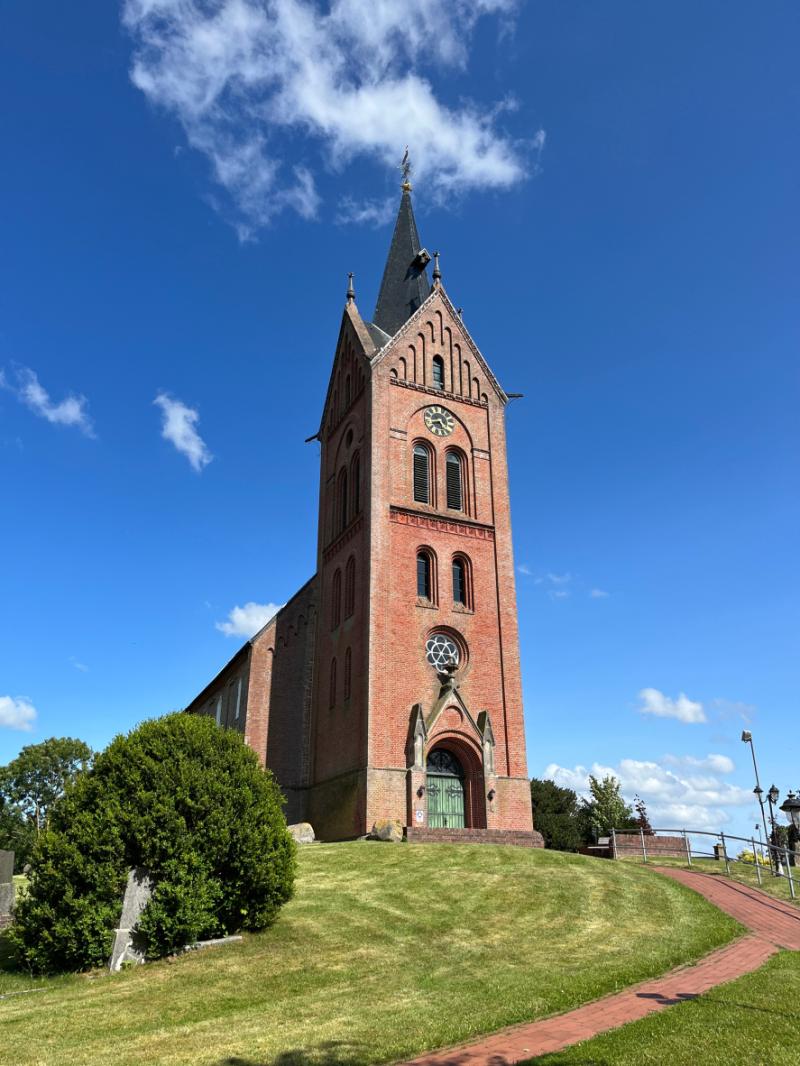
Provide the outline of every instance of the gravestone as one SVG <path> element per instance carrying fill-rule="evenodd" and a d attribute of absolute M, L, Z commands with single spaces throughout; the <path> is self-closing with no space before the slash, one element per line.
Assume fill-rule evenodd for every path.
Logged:
<path fill-rule="evenodd" d="M 6 850 L 0 850 L 0 929 L 4 928 L 11 923 L 15 896 L 15 890 L 13 882 L 13 875 L 15 852 Z"/>
<path fill-rule="evenodd" d="M 122 907 L 119 926 L 115 931 L 115 937 L 109 967 L 111 972 L 118 972 L 125 963 L 141 964 L 145 961 L 143 948 L 137 941 L 134 930 L 145 907 L 151 898 L 153 887 L 153 882 L 148 873 L 139 867 L 129 871 Z"/>
<path fill-rule="evenodd" d="M 310 823 L 306 822 L 299 823 L 288 825 L 287 829 L 297 844 L 307 844 L 315 842 L 315 836 L 313 828 Z"/>

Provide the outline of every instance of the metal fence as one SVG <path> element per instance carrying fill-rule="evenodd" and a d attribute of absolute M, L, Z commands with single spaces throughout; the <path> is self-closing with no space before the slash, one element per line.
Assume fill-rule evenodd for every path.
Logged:
<path fill-rule="evenodd" d="M 668 837 L 681 844 L 682 857 L 690 868 L 697 859 L 711 859 L 724 864 L 727 876 L 736 876 L 735 866 L 754 868 L 758 885 L 762 885 L 765 877 L 783 878 L 787 885 L 790 898 L 795 901 L 797 876 L 795 869 L 796 852 L 792 849 L 720 832 L 679 829 L 654 829 L 651 833 L 611 830 L 610 847 L 614 859 L 620 858 L 623 852 L 627 856 L 641 856 L 641 862 L 656 861 L 667 856 L 658 841 Z M 752 854 L 753 859 L 739 857 L 747 851 Z M 739 851 L 739 855 L 732 855 L 729 846 Z M 631 846 L 638 836 L 638 846 Z M 675 849 L 669 857 L 677 857 Z M 711 850 L 702 850 L 707 845 Z"/>

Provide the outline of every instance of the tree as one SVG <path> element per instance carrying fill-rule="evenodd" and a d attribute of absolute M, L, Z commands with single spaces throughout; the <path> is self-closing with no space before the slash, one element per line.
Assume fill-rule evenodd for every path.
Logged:
<path fill-rule="evenodd" d="M 0 768 L 0 793 L 8 804 L 15 808 L 32 824 L 36 838 L 47 827 L 50 811 L 54 802 L 62 796 L 68 786 L 82 770 L 86 769 L 92 757 L 92 750 L 82 741 L 71 738 L 51 738 L 41 743 L 23 747 L 18 756 L 5 767 Z"/>
<path fill-rule="evenodd" d="M 636 813 L 636 826 L 646 835 L 654 835 L 654 831 L 650 823 L 645 803 L 637 794 L 634 798 L 634 809 Z"/>
<path fill-rule="evenodd" d="M 531 782 L 531 798 L 533 811 L 534 825 L 543 835 L 546 847 L 566 851 L 576 851 L 584 843 L 586 835 L 586 820 L 582 813 L 577 795 L 572 789 L 559 786 L 550 780 L 542 780 L 533 778 Z"/>
<path fill-rule="evenodd" d="M 610 834 L 612 829 L 625 829 L 636 828 L 637 824 L 632 808 L 626 804 L 620 793 L 620 783 L 617 778 L 609 774 L 599 780 L 594 775 L 589 776 L 590 799 L 581 801 L 595 836 Z"/>
<path fill-rule="evenodd" d="M 295 850 L 282 813 L 282 797 L 272 774 L 261 767 L 257 757 L 237 732 L 220 729 L 210 717 L 179 713 L 146 722 L 126 736 L 117 737 L 67 789 L 51 810 L 49 828 L 39 835 L 28 890 L 19 903 L 10 935 L 19 963 L 38 972 L 86 969 L 108 961 L 115 927 L 119 924 L 122 899 L 129 869 L 142 867 L 154 881 L 153 893 L 139 920 L 137 932 L 149 959 L 171 953 L 191 941 L 269 926 L 294 889 Z"/>
<path fill-rule="evenodd" d="M 0 849 L 13 851 L 15 855 L 15 868 L 18 872 L 29 861 L 35 840 L 35 831 L 32 824 L 18 807 L 0 796 Z"/>

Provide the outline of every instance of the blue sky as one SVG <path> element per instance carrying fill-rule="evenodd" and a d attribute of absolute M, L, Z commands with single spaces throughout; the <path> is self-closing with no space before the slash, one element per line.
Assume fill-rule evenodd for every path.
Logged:
<path fill-rule="evenodd" d="M 97 747 L 143 718 L 183 706 L 237 648 L 261 607 L 284 602 L 311 574 L 315 553 L 318 452 L 303 440 L 316 431 L 350 269 L 362 313 L 372 312 L 398 195 L 397 163 L 407 142 L 416 164 L 415 205 L 423 242 L 441 250 L 445 286 L 506 389 L 526 394 L 507 415 L 530 772 L 581 786 L 593 765 L 611 768 L 648 802 L 655 821 L 751 832 L 756 820 L 748 751 L 738 740 L 742 727 L 753 729 L 765 786 L 798 787 L 798 275 L 798 11 L 793 3 L 553 4 L 460 0 L 440 10 L 421 0 L 391 2 L 287 0 L 269 13 L 257 0 L 86 2 L 6 5 L 1 45 L 3 239 L 0 293 L 0 483 L 3 495 L 0 661 L 0 761 L 47 735 L 76 734 Z"/>

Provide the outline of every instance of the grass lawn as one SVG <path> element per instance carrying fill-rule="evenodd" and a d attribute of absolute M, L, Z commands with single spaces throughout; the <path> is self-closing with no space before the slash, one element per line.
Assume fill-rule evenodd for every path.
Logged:
<path fill-rule="evenodd" d="M 768 866 L 761 869 L 761 882 L 759 886 L 755 865 L 730 860 L 731 879 L 761 890 L 786 902 L 791 903 L 789 882 L 787 877 L 773 877 Z M 724 861 L 704 858 L 693 858 L 692 869 L 705 873 L 720 876 L 727 876 Z M 661 865 L 688 868 L 685 859 L 658 857 L 647 864 L 654 866 Z M 792 873 L 797 900 L 795 905 L 800 905 L 800 868 L 794 867 Z M 627 857 L 619 861 L 641 865 L 641 859 Z"/>
<path fill-rule="evenodd" d="M 499 846 L 451 845 L 395 845 L 359 842 L 301 848 L 297 893 L 273 928 L 235 945 L 110 975 L 105 972 L 36 982 L 20 974 L 2 973 L 0 992 L 40 987 L 44 990 L 0 1000 L 3 1060 L 18 1066 L 202 1064 L 221 1066 L 353 1066 L 390 1061 L 572 1007 L 700 956 L 737 935 L 741 928 L 694 892 L 638 866 L 560 853 Z"/>
<path fill-rule="evenodd" d="M 667 1063 L 672 1066 L 792 1066 L 800 1063 L 800 952 L 782 952 L 756 972 L 713 990 L 693 1001 L 683 1003 L 639 1021 L 556 1054 L 541 1056 L 532 1061 L 538 1066 L 643 1066 Z"/>

